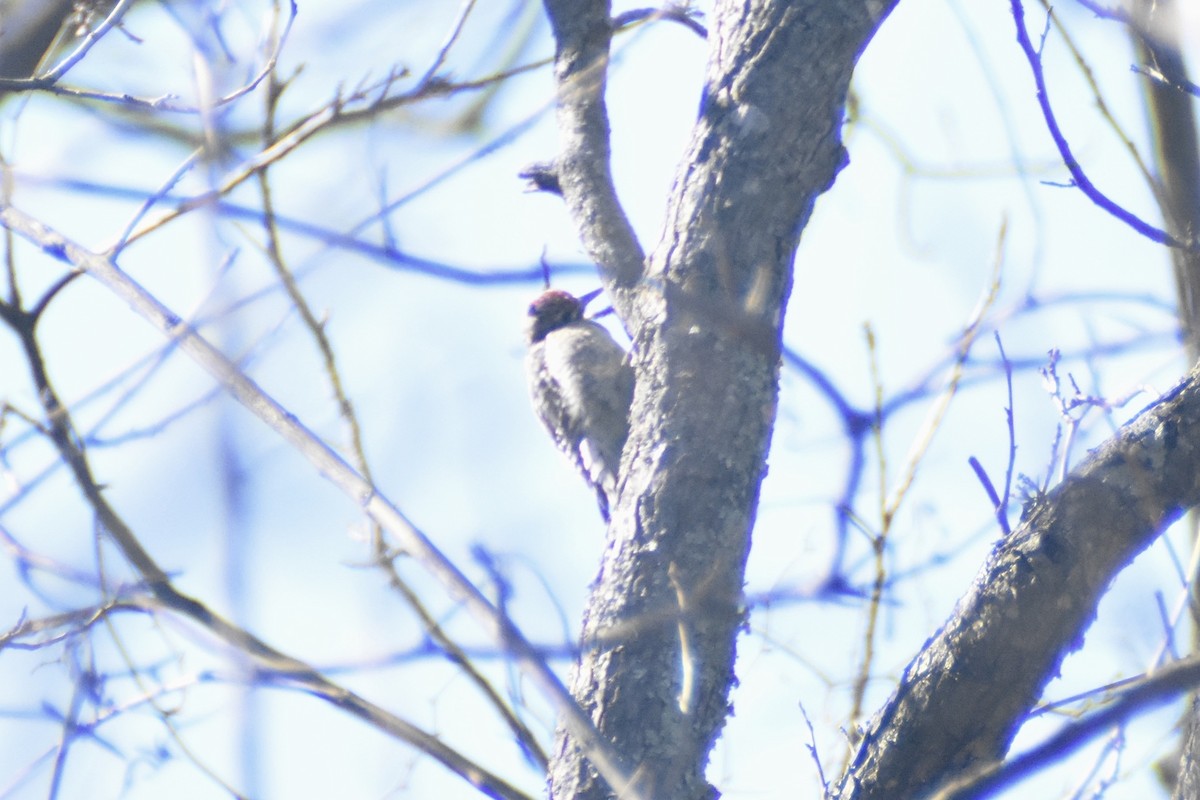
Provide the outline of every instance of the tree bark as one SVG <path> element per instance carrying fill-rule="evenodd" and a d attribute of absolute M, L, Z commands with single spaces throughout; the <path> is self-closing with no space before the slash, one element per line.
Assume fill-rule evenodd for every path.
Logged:
<path fill-rule="evenodd" d="M 546 0 L 558 44 L 559 115 L 563 150 L 557 162 L 564 197 L 632 339 L 637 385 L 608 544 L 584 619 L 581 660 L 572 680 L 575 698 L 635 771 L 634 787 L 610 787 L 583 758 L 569 733 L 560 730 L 550 780 L 554 798 L 601 798 L 624 792 L 638 797 L 709 798 L 717 794 L 703 776 L 709 753 L 729 711 L 736 637 L 745 620 L 741 599 L 745 561 L 776 410 L 781 328 L 798 238 L 816 199 L 847 161 L 840 136 L 848 83 L 856 60 L 895 2 L 718 2 L 700 114 L 670 197 L 662 239 L 646 265 L 618 206 L 607 169 L 607 120 L 603 112 L 603 71 L 607 58 L 607 4 Z"/>

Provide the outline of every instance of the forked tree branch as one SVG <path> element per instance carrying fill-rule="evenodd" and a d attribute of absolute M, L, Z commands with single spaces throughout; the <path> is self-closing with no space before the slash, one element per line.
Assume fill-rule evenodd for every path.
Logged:
<path fill-rule="evenodd" d="M 781 329 L 799 235 L 817 199 L 845 163 L 841 126 L 850 75 L 858 56 L 894 2 L 779 0 L 717 2 L 709 37 L 709 64 L 698 104 L 700 111 L 668 201 L 661 241 L 624 306 L 620 288 L 638 266 L 629 238 L 605 216 L 607 197 L 573 197 L 563 182 L 568 207 L 591 253 L 623 253 L 614 304 L 633 334 L 636 387 L 619 489 L 599 576 L 586 611 L 581 639 L 585 646 L 573 683 L 574 694 L 624 758 L 637 767 L 638 788 L 647 797 L 693 800 L 715 795 L 704 774 L 709 753 L 728 715 L 737 637 L 745 620 L 741 597 L 745 564 L 777 403 Z M 558 41 L 561 147 L 558 164 L 592 165 L 574 192 L 612 189 L 607 176 L 608 131 L 602 103 L 609 26 L 607 2 L 545 0 Z M 574 800 L 610 798 L 614 789 L 600 780 L 570 731 L 561 731 L 551 772 L 551 797 Z"/>

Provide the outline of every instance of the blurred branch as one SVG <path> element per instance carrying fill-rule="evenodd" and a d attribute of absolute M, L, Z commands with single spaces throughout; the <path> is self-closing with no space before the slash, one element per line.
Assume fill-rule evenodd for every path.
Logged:
<path fill-rule="evenodd" d="M 272 138 L 267 146 L 228 175 L 217 188 L 184 201 L 175 208 L 138 227 L 113 247 L 116 254 L 133 242 L 189 211 L 209 206 L 263 169 L 279 161 L 315 135 L 339 126 L 372 118 L 385 111 L 427 99 L 483 87 L 503 77 L 494 76 L 483 81 L 452 84 L 435 81 L 421 85 L 412 90 L 394 95 L 389 92 L 405 75 L 404 71 L 394 70 L 381 80 L 346 93 L 341 92 L 319 110 L 302 118 Z"/>
<path fill-rule="evenodd" d="M 1110 214 L 1153 241 L 1176 248 L 1191 247 L 1191 243 L 1183 242 L 1166 232 L 1146 222 L 1105 195 L 1092 183 L 1075 157 L 1059 125 L 1049 99 L 1041 57 L 1040 48 L 1035 48 L 1031 40 L 1025 22 L 1025 11 L 1021 0 L 1009 0 L 1017 29 L 1017 40 L 1029 64 L 1037 89 L 1037 98 L 1049 132 L 1074 183 L 1087 197 Z"/>
<path fill-rule="evenodd" d="M 357 503 L 365 513 L 394 535 L 406 552 L 421 564 L 457 601 L 462 602 L 487 634 L 500 646 L 510 650 L 521 669 L 551 703 L 594 763 L 616 787 L 628 784 L 628 772 L 537 651 L 505 616 L 501 615 L 454 564 L 388 500 L 358 474 L 342 458 L 240 370 L 206 340 L 116 266 L 109 258 L 90 252 L 13 207 L 0 206 L 0 223 L 56 258 L 83 270 L 119 297 L 163 335 L 178 342 L 178 346 L 221 383 L 232 396 L 302 454 L 325 477 Z M 159 568 L 145 555 L 145 570 L 154 570 L 159 580 L 150 580 L 155 590 L 163 589 L 186 608 L 199 605 L 175 593 Z M 267 649 L 264 644 L 246 634 L 249 653 Z M 120 540 L 136 542 L 116 517 L 104 520 L 127 532 Z M 233 628 L 201 607 L 195 614 Z M 97 490 L 89 499 L 107 509 Z M 354 710 L 361 699 L 347 705 Z"/>
<path fill-rule="evenodd" d="M 660 7 L 649 7 L 630 10 L 617 14 L 612 21 L 613 32 L 621 32 L 636 25 L 665 20 L 674 22 L 687 28 L 701 38 L 707 38 L 709 30 L 698 20 L 703 16 L 687 4 L 668 3 Z"/>
<path fill-rule="evenodd" d="M 81 60 L 103 36 L 120 23 L 121 18 L 136 0 L 118 0 L 101 23 L 87 32 L 82 41 L 73 52 L 60 61 L 57 65 L 47 72 L 38 76 L 39 80 L 55 83 L 71 68 Z"/>
<path fill-rule="evenodd" d="M 76 636 L 84 629 L 105 620 L 116 612 L 141 612 L 152 616 L 164 613 L 179 614 L 251 660 L 255 671 L 254 682 L 304 691 L 343 710 L 434 758 L 473 786 L 491 797 L 509 800 L 529 800 L 529 796 L 444 743 L 436 736 L 426 732 L 328 679 L 310 665 L 272 648 L 246 631 L 228 622 L 197 601 L 179 594 L 170 586 L 156 588 L 153 594 L 122 593 L 101 605 L 34 620 L 24 620 L 0 636 L 0 652 L 6 647 L 34 650 Z M 21 640 L 38 635 L 33 643 Z M 51 633 L 58 628 L 65 629 L 60 633 Z"/>
<path fill-rule="evenodd" d="M 865 410 L 854 403 L 826 371 L 792 347 L 783 346 L 783 367 L 798 374 L 832 410 L 839 420 L 848 452 L 842 488 L 833 503 L 835 518 L 835 548 L 824 584 L 817 590 L 819 594 L 838 594 L 865 596 L 867 590 L 850 584 L 848 576 L 851 570 L 844 564 L 851 527 L 857 526 L 855 508 L 867 464 L 866 444 L 875 420 L 875 410 Z M 1090 303 L 1143 306 L 1173 319 L 1175 309 L 1173 305 L 1153 295 L 1134 295 L 1124 292 L 1085 291 L 1022 296 L 1007 308 L 993 310 L 987 323 L 980 331 L 996 334 L 1004 324 L 1028 318 L 1050 310 Z M 951 343 L 944 355 L 935 359 L 908 385 L 895 390 L 884 399 L 880 415 L 885 426 L 897 415 L 914 404 L 922 402 L 936 392 L 947 369 L 953 369 L 960 356 L 959 348 Z M 991 382 L 1003 374 L 1008 381 L 1011 407 L 1011 376 L 1014 371 L 1025 372 L 1042 369 L 1046 362 L 1045 353 L 1012 356 L 1002 351 L 999 359 L 987 359 L 971 354 L 962 365 L 966 373 L 957 381 L 960 388 L 974 387 Z M 1125 354 L 1154 347 L 1160 349 L 1174 347 L 1177 340 L 1164 326 L 1163 330 L 1091 345 L 1086 349 L 1076 348 L 1062 355 L 1063 360 L 1080 358 L 1087 354 L 1100 355 Z M 1009 454 L 1005 485 L 1011 489 L 1015 455 L 1015 436 L 1010 423 Z M 996 492 L 995 502 L 1004 504 L 1005 500 Z"/>
<path fill-rule="evenodd" d="M 120 0 L 102 23 L 94 30 L 88 33 L 83 42 L 50 71 L 30 77 L 0 75 L 0 91 L 43 91 L 59 96 L 113 102 L 125 107 L 145 109 L 160 112 L 195 114 L 204 112 L 205 108 L 178 104 L 172 96 L 154 98 L 139 98 L 126 93 L 113 93 L 62 86 L 59 82 L 69 69 L 79 62 L 100 39 L 119 23 L 122 16 L 135 0 Z M 228 105 L 255 90 L 266 76 L 273 73 L 277 65 L 277 60 L 296 14 L 295 0 L 289 0 L 290 13 L 281 35 L 276 38 L 273 48 L 262 68 L 244 84 L 228 94 L 212 100 L 209 109 Z"/>
<path fill-rule="evenodd" d="M 1112 112 L 1093 71 L 1067 28 L 1058 16 L 1054 15 L 1050 0 L 1039 0 L 1051 23 L 1072 56 L 1082 76 L 1087 83 L 1097 111 L 1103 118 L 1127 152 L 1152 193 L 1161 202 L 1161 187 L 1155 179 L 1133 140 Z"/>
<path fill-rule="evenodd" d="M 928 800 L 967 800 L 992 796 L 1052 763 L 1065 759 L 1095 738 L 1137 715 L 1172 701 L 1200 685 L 1200 657 L 1192 656 L 1157 670 L 1113 693 L 1105 707 L 1067 724 L 1058 732 L 1035 747 L 1005 762 L 992 762 L 948 783 L 929 796 Z"/>
<path fill-rule="evenodd" d="M 474 785 L 482 783 L 495 787 L 499 797 L 524 798 L 523 794 L 469 760 L 433 736 L 324 678 L 308 665 L 273 648 L 219 616 L 199 602 L 178 592 L 132 531 L 102 494 L 103 487 L 96 482 L 68 411 L 53 388 L 35 334 L 39 316 L 6 303 L 0 304 L 0 318 L 20 340 L 46 420 L 46 433 L 72 471 L 75 481 L 108 535 L 146 583 L 153 597 L 152 607 L 173 611 L 189 618 L 251 658 L 261 670 L 280 676 L 352 713 L 425 752 Z M 26 622 L 0 638 L 0 645 L 41 628 Z M 0 212 L 0 219 L 7 221 L 8 208 Z M 98 612 L 93 618 L 102 620 L 106 614 Z M 236 370 L 233 364 L 226 362 L 227 369 Z M 119 607 L 127 607 L 127 599 Z"/>
<path fill-rule="evenodd" d="M 353 403 L 344 386 L 334 349 L 323 323 L 313 311 L 285 260 L 275 217 L 275 206 L 267 168 L 258 173 L 266 238 L 266 255 L 293 308 L 297 310 L 320 354 L 323 368 L 350 436 L 350 446 L 355 465 L 368 484 L 375 485 L 365 450 L 361 425 Z M 440 646 L 447 659 L 458 667 L 498 713 L 526 752 L 531 753 L 542 769 L 546 767 L 548 758 L 533 732 L 521 721 L 487 679 L 471 662 L 459 644 L 452 639 L 430 614 L 421 600 L 401 577 L 394 564 L 395 555 L 385 540 L 381 526 L 376 522 L 373 526 L 372 546 L 374 564 L 383 571 L 391 585 L 417 615 L 429 637 Z M 272 76 L 268 86 L 267 112 L 263 130 L 264 139 L 271 140 L 278 101 L 283 89 Z"/>
<path fill-rule="evenodd" d="M 1000 225 L 991 276 L 976 307 L 971 313 L 957 340 L 957 353 L 944 387 L 937 396 L 927 412 L 925 421 L 915 437 L 899 478 L 889 492 L 883 441 L 883 411 L 884 395 L 874 334 L 868 326 L 872 380 L 875 387 L 876 409 L 872 437 L 876 444 L 880 482 L 879 491 L 879 532 L 868 532 L 874 563 L 874 579 L 871 585 L 867 610 L 867 622 L 863 638 L 863 655 L 858 673 L 852 685 L 852 697 L 848 728 L 851 732 L 851 750 L 856 742 L 853 732 L 858 724 L 873 664 L 878 622 L 888 577 L 885 556 L 895 518 L 915 479 L 919 468 L 959 388 L 970 352 L 999 293 L 1007 239 L 1007 220 Z M 996 503 L 996 514 L 1002 514 L 1003 505 Z"/>
<path fill-rule="evenodd" d="M 1133 5 L 1138 24 L 1130 30 L 1140 66 L 1165 77 L 1167 81 L 1147 80 L 1142 82 L 1153 141 L 1157 179 L 1153 184 L 1163 219 L 1170 234 L 1177 239 L 1194 245 L 1200 235 L 1200 153 L 1192 97 L 1175 86 L 1190 83 L 1181 47 L 1179 22 L 1175 3 L 1163 0 L 1152 3 L 1140 0 Z M 1170 253 L 1174 269 L 1179 318 L 1190 363 L 1200 359 L 1200 250 L 1194 246 L 1187 249 L 1173 249 Z"/>
<path fill-rule="evenodd" d="M 0 5 L 0 17 L 3 21 L 0 31 L 0 78 L 27 78 L 33 74 L 54 42 L 64 25 L 73 13 L 73 0 L 1 0 Z"/>

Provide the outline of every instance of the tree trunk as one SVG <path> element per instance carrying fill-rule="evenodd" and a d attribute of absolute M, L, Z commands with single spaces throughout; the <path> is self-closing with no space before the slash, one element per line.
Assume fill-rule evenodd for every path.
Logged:
<path fill-rule="evenodd" d="M 717 794 L 703 776 L 709 753 L 729 711 L 736 637 L 744 622 L 741 596 L 745 561 L 776 410 L 781 329 L 798 238 L 817 198 L 847 161 L 840 137 L 848 84 L 855 61 L 895 2 L 718 2 L 699 117 L 673 188 L 661 242 L 646 265 L 612 191 L 607 165 L 607 122 L 602 99 L 609 32 L 607 4 L 546 0 L 558 44 L 559 116 L 563 142 L 557 170 L 562 191 L 632 340 L 637 383 L 617 502 L 601 568 L 584 618 L 581 661 L 574 675 L 573 694 L 631 769 L 633 797 L 708 798 Z M 608 786 L 581 755 L 570 734 L 560 730 L 551 776 L 552 798 L 601 798 L 628 788 Z"/>

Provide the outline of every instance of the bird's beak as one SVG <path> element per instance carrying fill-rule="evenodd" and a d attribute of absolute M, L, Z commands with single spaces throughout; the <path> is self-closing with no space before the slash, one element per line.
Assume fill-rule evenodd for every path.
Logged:
<path fill-rule="evenodd" d="M 588 304 L 603 292 L 603 286 L 593 291 L 583 295 L 578 298 L 582 306 L 586 308 Z"/>

